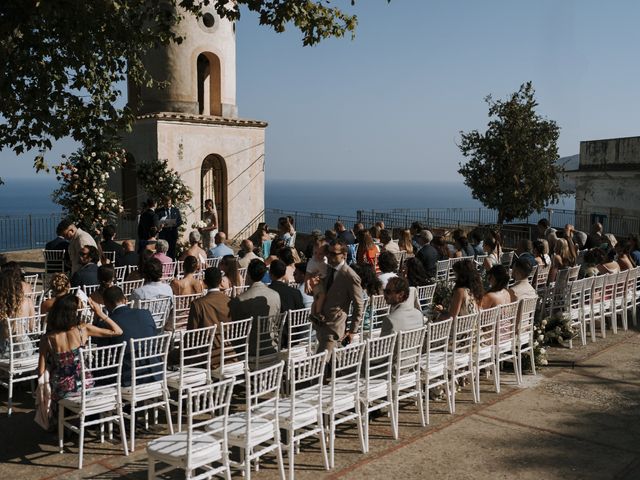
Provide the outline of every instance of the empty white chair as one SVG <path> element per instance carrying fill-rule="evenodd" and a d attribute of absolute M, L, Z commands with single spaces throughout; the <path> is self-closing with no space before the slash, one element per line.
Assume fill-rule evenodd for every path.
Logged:
<path fill-rule="evenodd" d="M 516 326 L 517 372 L 521 383 L 522 379 L 522 355 L 528 352 L 530 357 L 530 361 L 532 373 L 536 376 L 534 348 L 534 344 L 536 340 L 534 337 L 534 321 L 537 302 L 537 298 L 520 299 L 518 310 L 518 314 Z"/>
<path fill-rule="evenodd" d="M 163 330 L 167 319 L 171 311 L 173 298 L 168 296 L 166 297 L 162 297 L 151 299 L 138 301 L 138 308 L 148 310 L 152 315 L 158 331 L 162 331 Z"/>
<path fill-rule="evenodd" d="M 436 281 L 439 282 L 443 281 L 447 281 L 449 277 L 449 259 L 437 261 L 436 268 Z"/>
<path fill-rule="evenodd" d="M 83 464 L 83 449 L 85 428 L 92 426 L 115 422 L 119 424 L 124 453 L 128 456 L 128 451 L 122 404 L 121 389 L 121 378 L 122 366 L 126 343 L 119 344 L 102 347 L 80 348 L 81 385 L 84 385 L 76 394 L 68 396 L 58 402 L 58 433 L 60 454 L 64 451 L 64 428 L 68 429 L 79 434 L 79 459 L 78 468 L 81 469 Z M 69 416 L 64 415 L 66 410 L 72 412 Z"/>
<path fill-rule="evenodd" d="M 626 270 L 618 273 L 616 277 L 615 298 L 615 308 L 616 314 L 612 319 L 612 326 L 614 326 L 614 333 L 617 333 L 617 316 L 620 315 L 623 330 L 628 331 L 628 311 L 626 299 L 627 295 L 627 287 L 630 270 Z"/>
<path fill-rule="evenodd" d="M 249 356 L 249 363 L 252 370 L 256 370 L 277 363 L 279 360 L 278 352 L 279 348 L 279 343 L 281 336 L 281 332 L 287 312 L 269 316 L 257 316 L 254 323 L 255 333 L 251 335 L 251 342 Z"/>
<path fill-rule="evenodd" d="M 225 474 L 226 479 L 231 479 L 227 430 L 228 426 L 227 422 L 233 389 L 234 379 L 228 379 L 209 385 L 188 388 L 186 392 L 187 406 L 187 420 L 186 431 L 161 437 L 150 442 L 147 447 L 148 461 L 148 479 L 152 480 L 167 472 L 178 468 L 185 470 L 185 479 L 195 479 L 210 478 L 221 473 Z M 170 465 L 166 468 L 156 472 L 156 462 Z M 213 466 L 214 461 L 221 464 L 217 467 Z M 197 470 L 204 470 L 198 474 Z"/>
<path fill-rule="evenodd" d="M 395 427 L 396 433 L 399 429 L 399 407 L 400 401 L 412 398 L 416 401 L 420 415 L 422 427 L 426 425 L 422 396 L 421 366 L 422 358 L 422 353 L 426 330 L 426 326 L 418 329 L 397 332 L 397 345 L 395 357 L 395 364 L 393 374 L 393 407 L 395 410 Z"/>
<path fill-rule="evenodd" d="M 40 313 L 40 307 L 42 302 L 44 298 L 45 292 L 42 290 L 40 291 L 24 292 L 24 297 L 30 299 L 34 305 L 35 313 L 38 314 Z"/>
<path fill-rule="evenodd" d="M 451 348 L 448 357 L 448 367 L 449 371 L 451 412 L 455 413 L 456 384 L 458 379 L 470 377 L 470 383 L 472 387 L 474 402 L 477 403 L 477 394 L 474 382 L 473 351 L 476 325 L 478 314 L 473 314 L 459 316 L 453 319 Z"/>
<path fill-rule="evenodd" d="M 119 286 L 122 290 L 126 298 L 129 299 L 130 295 L 134 290 L 143 286 L 145 280 L 142 279 L 138 280 L 134 280 L 124 281 L 119 284 Z"/>
<path fill-rule="evenodd" d="M 173 307 L 171 324 L 171 330 L 173 331 L 185 329 L 187 325 L 190 307 L 192 302 L 197 299 L 202 297 L 202 294 L 193 294 L 189 295 L 174 295 L 173 300 Z"/>
<path fill-rule="evenodd" d="M 8 416 L 12 413 L 13 388 L 15 383 L 34 380 L 38 378 L 36 370 L 38 363 L 39 351 L 38 349 L 40 338 L 45 332 L 45 315 L 37 315 L 32 317 L 10 318 L 4 321 L 7 330 L 8 348 L 8 358 L 0 358 L 0 371 L 7 380 L 0 380 L 0 384 L 8 389 Z"/>
<path fill-rule="evenodd" d="M 287 449 L 289 478 L 293 480 L 295 475 L 295 454 L 296 446 L 301 440 L 310 436 L 317 436 L 320 442 L 325 469 L 329 469 L 323 420 L 322 395 L 327 351 L 315 355 L 290 359 L 287 366 L 290 391 L 290 395 L 286 398 L 281 398 L 278 409 L 279 423 L 280 428 L 287 431 Z"/>
<path fill-rule="evenodd" d="M 187 388 L 211 384 L 211 354 L 216 325 L 212 326 L 198 329 L 186 330 L 176 332 L 179 354 L 178 370 L 167 373 L 167 384 L 170 390 L 176 391 L 176 400 L 170 399 L 170 403 L 177 406 L 177 419 L 178 431 L 181 431 L 182 423 L 182 405 L 185 398 Z"/>
<path fill-rule="evenodd" d="M 363 433 L 365 453 L 369 451 L 369 413 L 386 408 L 390 410 L 392 431 L 394 440 L 398 438 L 393 400 L 392 370 L 394 349 L 397 333 L 390 335 L 366 340 L 364 367 L 364 377 L 361 381 L 360 390 L 360 400 L 362 404 L 363 426 Z"/>
<path fill-rule="evenodd" d="M 244 411 L 234 413 L 225 418 L 219 418 L 208 427 L 214 436 L 221 438 L 214 429 L 227 420 L 228 438 L 228 445 L 241 448 L 241 460 L 237 467 L 244 468 L 244 479 L 250 480 L 251 472 L 251 462 L 270 452 L 275 452 L 278 462 L 280 478 L 284 480 L 285 476 L 280 439 L 279 424 L 279 397 L 284 362 L 253 372 L 246 370 L 245 375 L 246 392 L 245 396 L 246 400 Z"/>
<path fill-rule="evenodd" d="M 179 279 L 183 277 L 184 271 L 184 261 L 179 261 L 179 260 L 175 262 L 175 277 Z"/>
<path fill-rule="evenodd" d="M 422 379 L 424 387 L 425 414 L 425 418 L 427 425 L 429 422 L 429 410 L 430 390 L 437 387 L 441 386 L 445 389 L 447 402 L 450 414 L 452 413 L 451 406 L 451 401 L 448 378 L 448 354 L 449 340 L 451 331 L 452 317 L 442 321 L 427 323 L 426 330 L 425 341 L 423 351 L 423 359 L 421 364 L 422 372 Z"/>
<path fill-rule="evenodd" d="M 498 377 L 498 386 L 501 378 L 500 370 L 501 362 L 509 360 L 513 362 L 514 368 L 514 372 L 518 372 L 516 342 L 516 327 L 518 308 L 518 302 L 513 302 L 508 304 L 500 305 L 500 312 L 496 328 L 496 374 Z M 519 380 L 516 373 L 516 380 L 519 384 Z"/>
<path fill-rule="evenodd" d="M 433 297 L 435 292 L 436 284 L 421 286 L 416 287 L 417 297 L 419 304 L 420 308 L 423 313 L 427 313 L 430 309 L 433 302 Z"/>
<path fill-rule="evenodd" d="M 149 409 L 154 409 L 154 416 L 157 416 L 157 408 L 164 409 L 170 431 L 173 435 L 173 426 L 171 418 L 168 387 L 166 378 L 167 372 L 167 361 L 171 337 L 170 332 L 158 336 L 136 339 L 130 339 L 129 351 L 130 359 L 130 386 L 122 387 L 122 399 L 130 405 L 130 413 L 124 415 L 130 419 L 130 450 L 135 451 L 136 412 L 145 412 L 145 419 Z"/>
<path fill-rule="evenodd" d="M 285 361 L 294 357 L 305 356 L 311 352 L 311 334 L 312 326 L 309 318 L 310 312 L 310 308 L 302 308 L 304 309 L 289 310 L 285 319 L 284 326 L 281 330 L 281 336 L 279 343 L 280 358 Z"/>
<path fill-rule="evenodd" d="M 475 382 L 474 387 L 476 391 L 476 398 L 480 401 L 480 378 L 482 370 L 492 373 L 496 392 L 500 392 L 499 377 L 496 373 L 497 368 L 496 361 L 495 342 L 496 338 L 495 334 L 497 322 L 501 307 L 497 306 L 492 308 L 480 311 L 478 315 L 475 336 L 474 359 L 474 372 Z"/>
<path fill-rule="evenodd" d="M 604 286 L 606 278 L 606 275 L 599 276 L 593 277 L 593 285 L 591 293 L 591 298 L 593 317 L 593 326 L 591 331 L 593 340 L 595 341 L 595 331 L 596 323 L 600 323 L 601 337 L 606 339 L 606 325 L 604 317 Z"/>
<path fill-rule="evenodd" d="M 365 453 L 361 410 L 360 405 L 360 369 L 364 355 L 365 343 L 360 342 L 350 344 L 344 347 L 335 348 L 332 353 L 331 366 L 331 375 L 328 383 L 325 387 L 323 393 L 323 412 L 328 417 L 329 457 L 330 469 L 335 466 L 334 457 L 336 430 L 336 426 L 348 422 L 356 422 L 360 439 L 362 452 Z"/>
<path fill-rule="evenodd" d="M 386 302 L 384 295 L 372 295 L 369 299 L 369 313 L 370 311 L 367 333 L 370 339 L 371 338 L 379 336 L 382 328 L 382 319 L 390 313 L 390 306 Z"/>
<path fill-rule="evenodd" d="M 581 307 L 583 327 L 585 331 L 585 337 L 586 335 L 587 324 L 589 326 L 592 342 L 595 342 L 595 319 L 592 299 L 593 291 L 593 285 L 595 281 L 595 277 L 587 277 L 583 279 L 583 287 Z"/>
<path fill-rule="evenodd" d="M 216 378 L 235 378 L 241 376 L 244 378 L 244 374 L 249 364 L 249 336 L 252 328 L 253 318 L 247 319 L 220 323 L 219 335 L 216 339 L 216 343 L 219 337 L 220 344 L 215 347 L 219 349 L 219 366 L 213 370 L 212 375 Z"/>
<path fill-rule="evenodd" d="M 584 303 L 584 297 L 585 279 L 571 281 L 568 288 L 569 296 L 566 304 L 568 309 L 561 310 L 561 313 L 568 316 L 570 320 L 570 328 L 577 328 L 581 339 L 582 345 L 586 345 L 586 326 L 583 313 Z M 569 347 L 573 348 L 573 339 L 569 338 Z"/>

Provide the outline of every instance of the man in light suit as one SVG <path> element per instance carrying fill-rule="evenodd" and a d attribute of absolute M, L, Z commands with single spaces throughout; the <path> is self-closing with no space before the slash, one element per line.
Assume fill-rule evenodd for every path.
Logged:
<path fill-rule="evenodd" d="M 268 269 L 262 260 L 254 259 L 250 263 L 247 269 L 247 275 L 251 282 L 251 286 L 247 290 L 237 297 L 231 300 L 230 305 L 231 318 L 235 321 L 250 318 L 254 318 L 249 340 L 249 352 L 252 356 L 255 353 L 257 338 L 257 316 L 270 316 L 279 315 L 281 307 L 280 297 L 277 292 L 269 288 L 261 281 Z"/>
<path fill-rule="evenodd" d="M 64 237 L 69 241 L 68 252 L 71 263 L 71 273 L 72 275 L 78 271 L 82 266 L 80 259 L 80 252 L 83 247 L 90 246 L 97 248 L 97 245 L 94 239 L 90 234 L 75 226 L 72 222 L 67 219 L 62 221 L 58 226 L 61 230 Z"/>
<path fill-rule="evenodd" d="M 324 280 L 325 295 L 322 307 L 322 319 L 315 326 L 318 342 L 318 353 L 326 350 L 330 352 L 337 346 L 339 342 L 350 343 L 364 317 L 363 302 L 363 293 L 359 276 L 346 264 L 346 260 L 348 248 L 344 240 L 337 239 L 331 242 L 327 252 L 328 263 L 330 267 Z M 350 305 L 354 305 L 349 327 L 347 332 L 347 319 Z"/>
<path fill-rule="evenodd" d="M 515 281 L 514 285 L 508 289 L 512 302 L 518 301 L 522 299 L 535 298 L 537 297 L 537 292 L 531 285 L 528 280 L 528 276 L 530 275 L 532 268 L 527 259 L 519 258 L 514 262 L 512 274 Z"/>
<path fill-rule="evenodd" d="M 384 290 L 384 296 L 386 301 L 390 306 L 390 313 L 382 319 L 382 330 L 381 335 L 386 336 L 394 333 L 421 328 L 424 324 L 424 318 L 422 312 L 415 308 L 415 304 L 413 298 L 409 299 L 410 289 L 407 280 L 401 277 L 394 277 L 389 279 Z"/>
<path fill-rule="evenodd" d="M 220 364 L 220 347 L 221 343 L 220 326 L 220 322 L 229 322 L 231 319 L 229 307 L 230 298 L 222 292 L 219 288 L 222 276 L 221 271 L 215 267 L 210 267 L 205 270 L 204 275 L 204 282 L 208 289 L 206 295 L 201 298 L 194 300 L 191 304 L 188 319 L 187 330 L 202 328 L 217 325 L 212 352 L 212 368 L 217 368 Z"/>

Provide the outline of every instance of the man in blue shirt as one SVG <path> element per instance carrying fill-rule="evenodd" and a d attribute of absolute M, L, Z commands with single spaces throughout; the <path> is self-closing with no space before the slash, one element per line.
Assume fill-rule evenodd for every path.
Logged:
<path fill-rule="evenodd" d="M 223 257 L 226 255 L 234 255 L 234 251 L 223 242 L 226 240 L 226 234 L 219 231 L 215 236 L 214 240 L 215 246 L 211 248 L 208 252 L 208 258 L 216 258 Z"/>

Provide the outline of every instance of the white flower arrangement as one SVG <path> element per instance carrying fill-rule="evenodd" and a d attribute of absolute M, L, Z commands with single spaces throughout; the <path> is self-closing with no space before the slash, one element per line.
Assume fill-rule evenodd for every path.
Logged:
<path fill-rule="evenodd" d="M 206 228 L 207 227 L 207 223 L 201 220 L 200 221 L 194 222 L 191 227 L 191 228 L 196 229 Z"/>

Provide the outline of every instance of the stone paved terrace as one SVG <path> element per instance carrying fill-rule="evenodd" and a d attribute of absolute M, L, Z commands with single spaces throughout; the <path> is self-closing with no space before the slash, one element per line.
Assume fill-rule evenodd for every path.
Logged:
<path fill-rule="evenodd" d="M 372 423 L 370 454 L 361 454 L 355 428 L 341 428 L 337 442 L 336 467 L 332 472 L 324 472 L 317 441 L 303 442 L 301 455 L 296 456 L 296 479 L 334 478 L 364 478 L 511 479 L 640 479 L 640 361 L 640 333 L 636 331 L 621 332 L 584 347 L 550 349 L 550 364 L 536 376 L 526 375 L 524 387 L 516 388 L 514 375 L 507 373 L 502 376 L 506 384 L 499 396 L 492 392 L 492 383 L 483 378 L 480 404 L 473 404 L 468 386 L 459 397 L 456 415 L 448 415 L 444 403 L 432 403 L 431 425 L 425 428 L 419 426 L 416 406 L 407 404 L 400 411 L 400 440 L 392 440 L 388 419 L 384 416 Z M 135 452 L 128 457 L 123 457 L 118 443 L 100 443 L 90 435 L 85 445 L 85 467 L 81 472 L 73 468 L 77 461 L 77 436 L 69 436 L 63 455 L 57 453 L 55 435 L 43 433 L 33 421 L 32 399 L 26 390 L 19 389 L 15 413 L 9 419 L 6 415 L 5 390 L 1 391 L 0 424 L 0 473 L 2 478 L 38 479 L 63 478 L 89 478 L 93 479 L 146 478 L 145 442 L 159 433 L 139 435 Z M 254 478 L 268 480 L 278 477 L 272 457 L 266 457 Z"/>

